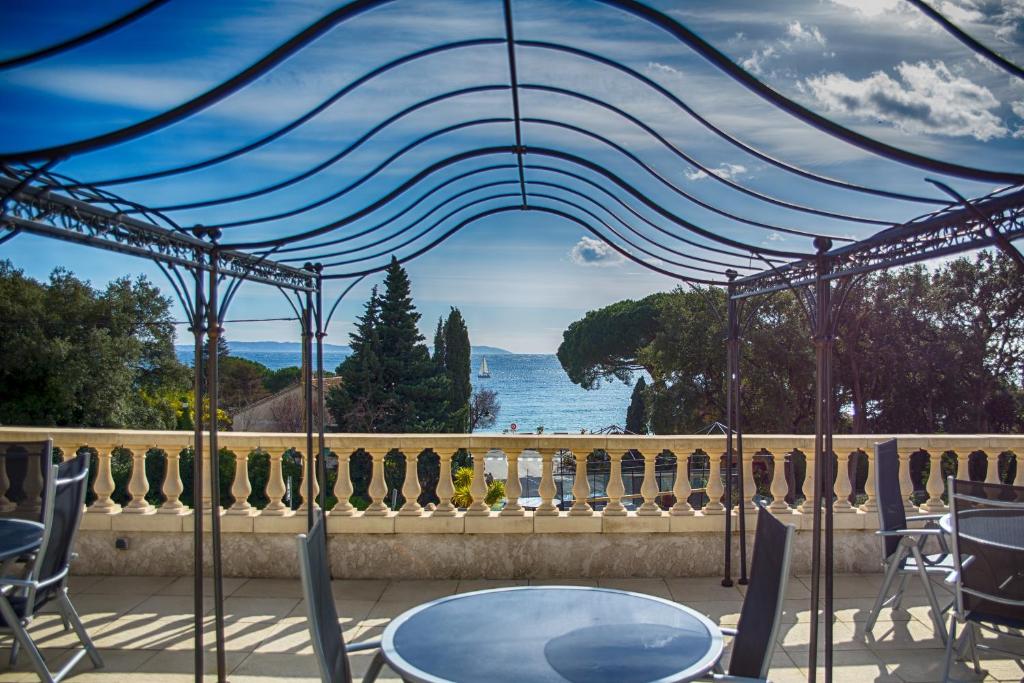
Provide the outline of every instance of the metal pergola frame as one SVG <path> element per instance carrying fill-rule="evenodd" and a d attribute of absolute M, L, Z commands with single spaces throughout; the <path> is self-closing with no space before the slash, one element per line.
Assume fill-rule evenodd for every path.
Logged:
<path fill-rule="evenodd" d="M 545 213 L 575 223 L 643 267 L 694 287 L 723 287 L 726 292 L 727 411 L 726 473 L 738 467 L 739 582 L 747 582 L 740 363 L 742 336 L 757 310 L 756 298 L 787 290 L 794 292 L 806 312 L 816 351 L 816 418 L 814 503 L 811 635 L 809 681 L 815 681 L 822 557 L 824 553 L 825 681 L 832 676 L 832 512 L 822 496 L 831 496 L 833 409 L 832 354 L 835 332 L 847 294 L 865 275 L 884 268 L 994 246 L 1024 266 L 1012 241 L 1024 237 L 1024 173 L 962 165 L 910 152 L 841 126 L 775 91 L 674 18 L 635 0 L 591 0 L 629 14 L 667 35 L 755 95 L 809 127 L 915 172 L 1009 185 L 985 197 L 967 199 L 941 181 L 931 182 L 948 197 L 904 193 L 828 177 L 773 157 L 719 127 L 657 81 L 608 56 L 562 43 L 516 38 L 512 0 L 500 0 L 505 35 L 470 37 L 410 52 L 364 73 L 305 113 L 253 142 L 213 157 L 156 171 L 114 178 L 78 181 L 53 170 L 64 160 L 152 134 L 200 112 L 248 86 L 336 26 L 393 0 L 354 0 L 318 19 L 238 74 L 185 103 L 128 126 L 72 142 L 39 149 L 0 152 L 0 243 L 28 233 L 149 259 L 160 267 L 186 312 L 195 345 L 194 547 L 195 551 L 195 674 L 202 678 L 203 506 L 204 405 L 208 402 L 212 552 L 218 680 L 225 680 L 217 409 L 218 381 L 217 345 L 227 309 L 244 281 L 274 286 L 285 295 L 302 329 L 307 520 L 312 527 L 314 475 L 319 471 L 321 508 L 326 500 L 322 339 L 341 300 L 365 277 L 385 270 L 380 258 L 393 255 L 404 263 L 432 250 L 461 229 L 487 217 L 523 210 Z M 425 98 L 388 117 L 329 159 L 283 181 L 243 193 L 163 207 L 142 206 L 110 191 L 110 187 L 169 178 L 238 158 L 287 135 L 363 85 L 397 68 L 452 51 L 505 48 L 509 82 L 479 84 Z M 884 221 L 786 201 L 719 175 L 624 108 L 576 89 L 525 82 L 516 57 L 520 50 L 543 51 L 577 59 L 635 81 L 721 140 L 781 172 L 831 188 L 932 209 L 915 220 Z M 485 93 L 510 96 L 511 116 L 471 119 L 427 131 L 344 188 L 306 204 L 273 214 L 183 228 L 174 213 L 254 199 L 306 180 L 336 164 L 390 125 L 436 103 Z M 762 203 L 807 215 L 882 229 L 861 240 L 763 221 L 703 199 L 681 188 L 623 145 L 566 121 L 526 116 L 519 93 L 530 92 L 580 101 L 639 129 L 677 159 L 732 190 Z M 478 147 L 438 159 L 391 190 L 336 220 L 278 237 L 227 239 L 246 226 L 276 223 L 326 205 L 378 177 L 389 164 L 447 134 L 511 124 L 512 143 Z M 639 168 L 650 182 L 685 202 L 738 224 L 813 240 L 813 251 L 775 249 L 730 238 L 663 205 L 604 164 L 560 148 L 526 145 L 526 126 L 543 126 L 582 138 Z M 47 59 L 121 30 L 163 6 L 167 0 L 153 0 L 90 31 L 34 52 L 0 61 L 0 71 Z M 962 31 L 922 0 L 908 0 L 967 47 L 1016 79 L 1024 76 L 1019 67 Z M 723 585 L 732 585 L 732 482 L 725 489 Z M 340 233 L 436 179 L 442 178 L 398 212 L 368 228 Z M 348 283 L 325 313 L 324 286 L 334 279 Z M 370 234 L 379 239 L 359 246 L 337 247 Z M 482 162 L 486 165 L 462 172 L 459 165 Z"/>

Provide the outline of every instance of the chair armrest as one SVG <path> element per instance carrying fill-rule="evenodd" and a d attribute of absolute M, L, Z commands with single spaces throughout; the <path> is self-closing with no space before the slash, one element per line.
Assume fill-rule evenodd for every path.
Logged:
<path fill-rule="evenodd" d="M 945 534 L 940 528 L 923 528 L 921 529 L 878 530 L 874 533 L 877 535 L 887 537 L 920 536 L 941 536 Z"/>
<path fill-rule="evenodd" d="M 726 674 L 713 674 L 710 679 L 711 681 L 726 683 L 768 683 L 767 679 L 760 679 L 745 677 L 733 676 Z"/>
<path fill-rule="evenodd" d="M 735 637 L 738 632 L 736 628 L 728 627 L 719 627 L 720 632 L 725 636 L 730 636 Z"/>
<path fill-rule="evenodd" d="M 380 649 L 381 645 L 381 640 L 377 639 L 376 640 L 353 643 L 346 644 L 345 649 L 347 653 L 359 652 L 364 651 Z"/>
<path fill-rule="evenodd" d="M 957 584 L 960 580 L 960 576 L 959 572 L 955 570 L 951 570 L 944 580 L 945 583 L 953 585 Z M 966 569 L 974 560 L 976 556 L 967 556 L 961 560 L 961 569 Z"/>
<path fill-rule="evenodd" d="M 936 514 L 916 515 L 912 517 L 908 517 L 907 520 L 908 523 L 921 521 L 937 521 L 946 516 L 944 512 L 943 514 Z"/>

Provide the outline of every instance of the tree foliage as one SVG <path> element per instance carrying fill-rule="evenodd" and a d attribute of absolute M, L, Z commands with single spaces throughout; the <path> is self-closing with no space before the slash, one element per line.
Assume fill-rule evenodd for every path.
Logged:
<path fill-rule="evenodd" d="M 493 426 L 496 422 L 501 408 L 497 392 L 490 389 L 477 389 L 472 396 L 469 408 L 469 431 L 471 432 Z"/>
<path fill-rule="evenodd" d="M 145 277 L 116 279 L 100 292 L 62 268 L 55 270 L 45 284 L 28 277 L 5 261 L 0 262 L 0 397 L 0 422 L 6 424 L 171 429 L 177 424 L 180 401 L 189 387 L 189 372 L 176 358 L 173 347 L 174 331 L 168 301 Z"/>
<path fill-rule="evenodd" d="M 649 430 L 647 414 L 645 402 L 645 393 L 648 385 L 645 380 L 642 376 L 637 379 L 632 392 L 630 403 L 627 409 L 625 428 L 629 433 L 638 434 L 647 434 Z"/>
<path fill-rule="evenodd" d="M 447 431 L 453 433 L 465 433 L 470 431 L 470 404 L 472 389 L 470 378 L 471 366 L 471 350 L 468 330 L 460 311 L 453 306 L 443 327 L 443 371 L 448 381 L 449 390 L 447 399 L 448 407 Z M 435 358 L 438 352 L 435 345 Z"/>
<path fill-rule="evenodd" d="M 974 259 L 960 258 L 930 271 L 918 265 L 870 275 L 850 295 L 839 327 L 834 359 L 838 429 L 856 432 L 999 432 L 1024 429 L 1024 365 L 1024 289 L 1020 272 L 1007 258 L 981 251 Z M 631 413 L 640 394 L 653 433 L 692 433 L 725 415 L 724 293 L 715 289 L 678 290 L 637 301 L 624 301 L 588 314 L 567 329 L 558 356 L 570 379 L 588 389 L 597 386 L 602 378 L 628 380 L 633 371 L 642 368 L 652 377 L 650 386 L 634 391 Z M 805 315 L 796 297 L 787 292 L 744 303 L 745 328 L 741 349 L 742 420 L 745 431 L 768 433 L 810 433 L 814 427 L 814 352 Z"/>

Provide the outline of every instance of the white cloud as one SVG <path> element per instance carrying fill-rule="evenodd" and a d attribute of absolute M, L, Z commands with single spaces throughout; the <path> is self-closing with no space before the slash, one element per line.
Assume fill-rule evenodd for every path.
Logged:
<path fill-rule="evenodd" d="M 673 75 L 678 75 L 680 74 L 679 70 L 669 65 L 654 61 L 650 61 L 647 66 L 649 71 L 656 71 Z"/>
<path fill-rule="evenodd" d="M 835 4 L 853 10 L 866 17 L 876 17 L 881 15 L 905 11 L 904 3 L 900 0 L 831 0 Z"/>
<path fill-rule="evenodd" d="M 733 179 L 746 174 L 748 169 L 744 166 L 739 164 L 723 163 L 716 168 L 710 169 L 713 174 L 725 179 Z M 709 177 L 705 172 L 698 170 L 686 171 L 686 177 L 692 181 L 697 181 Z"/>
<path fill-rule="evenodd" d="M 826 46 L 826 39 L 817 27 L 813 26 L 804 26 L 798 21 L 793 21 L 787 27 L 787 35 L 796 41 L 805 42 L 813 42 L 822 46 Z"/>
<path fill-rule="evenodd" d="M 784 237 L 777 231 L 773 231 L 768 235 L 766 239 L 767 241 L 776 242 L 783 241 Z"/>
<path fill-rule="evenodd" d="M 1005 136 L 1009 132 L 992 110 L 1001 105 L 989 89 L 962 76 L 954 75 L 943 61 L 911 63 L 903 62 L 896 67 L 897 79 L 882 71 L 877 71 L 865 79 L 855 80 L 842 73 L 832 73 L 806 79 L 805 84 L 816 99 L 829 111 L 847 114 L 860 118 L 890 123 L 908 133 L 915 134 L 926 133 L 949 136 L 970 136 L 982 141 Z"/>
<path fill-rule="evenodd" d="M 1014 114 L 1019 118 L 1024 119 L 1024 100 L 1012 102 L 1010 106 Z M 1013 132 L 1012 137 L 1017 138 L 1024 138 L 1024 125 L 1018 124 Z"/>
<path fill-rule="evenodd" d="M 623 262 L 623 257 L 610 246 L 600 240 L 584 236 L 570 249 L 570 257 L 575 264 L 583 266 L 612 266 Z"/>
<path fill-rule="evenodd" d="M 828 41 L 817 26 L 805 25 L 798 21 L 792 21 L 787 25 L 785 35 L 773 41 L 756 50 L 740 64 L 747 70 L 757 75 L 763 74 L 768 62 L 775 60 L 785 54 L 791 54 L 800 50 L 812 47 L 819 48 L 824 48 Z"/>

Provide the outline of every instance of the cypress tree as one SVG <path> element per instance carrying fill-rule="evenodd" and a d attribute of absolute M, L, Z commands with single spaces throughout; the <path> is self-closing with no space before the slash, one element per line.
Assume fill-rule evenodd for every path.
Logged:
<path fill-rule="evenodd" d="M 338 367 L 336 372 L 342 379 L 341 383 L 327 391 L 326 404 L 341 430 L 357 432 L 375 432 L 387 421 L 393 399 L 384 391 L 381 360 L 380 319 L 380 298 L 375 286 L 362 314 L 358 320 L 356 328 L 350 335 L 350 346 L 353 352 Z"/>
<path fill-rule="evenodd" d="M 393 411 L 379 428 L 383 431 L 402 432 L 421 432 L 440 431 L 446 423 L 448 383 L 444 375 L 438 373 L 418 328 L 420 317 L 413 303 L 408 275 L 393 256 L 385 280 L 385 291 L 380 300 L 380 322 L 379 327 L 381 370 L 381 384 L 385 393 L 393 398 Z"/>
<path fill-rule="evenodd" d="M 439 317 L 434 336 L 434 347 L 433 360 L 436 368 L 440 371 L 444 371 L 446 360 L 446 351 L 444 323 L 443 318 Z"/>
<path fill-rule="evenodd" d="M 644 395 L 647 385 L 642 376 L 638 378 L 633 390 L 630 403 L 627 409 L 625 430 L 636 434 L 648 434 L 648 421 Z"/>
<path fill-rule="evenodd" d="M 453 306 L 445 323 L 443 336 L 445 347 L 444 370 L 450 384 L 450 388 L 448 396 L 449 428 L 452 433 L 469 432 L 469 404 L 472 393 L 470 378 L 471 366 L 471 349 L 467 326 L 459 310 Z"/>

